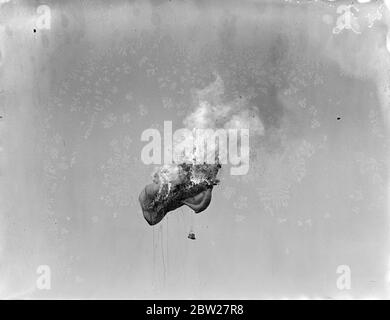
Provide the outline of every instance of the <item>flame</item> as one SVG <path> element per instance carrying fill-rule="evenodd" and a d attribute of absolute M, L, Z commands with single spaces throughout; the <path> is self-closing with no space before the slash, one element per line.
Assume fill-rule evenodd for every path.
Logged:
<path fill-rule="evenodd" d="M 164 193 L 166 198 L 176 185 L 180 184 L 187 173 L 183 171 L 182 163 L 190 165 L 185 168 L 189 171 L 191 184 L 195 185 L 203 183 L 213 183 L 211 176 L 206 172 L 210 169 L 220 168 L 220 161 L 221 147 L 228 148 L 221 141 L 208 145 L 205 149 L 204 141 L 210 141 L 216 137 L 215 133 L 219 129 L 225 130 L 234 129 L 240 130 L 245 129 L 249 129 L 252 135 L 262 135 L 264 132 L 264 126 L 259 116 L 257 108 L 250 105 L 248 99 L 242 96 L 232 101 L 224 102 L 223 97 L 225 90 L 224 83 L 220 75 L 216 73 L 214 81 L 204 88 L 197 91 L 195 97 L 196 108 L 182 121 L 186 128 L 173 138 L 173 150 L 177 149 L 186 151 L 179 154 L 174 154 L 174 163 L 170 165 L 165 165 L 157 169 L 153 175 L 154 181 L 160 185 L 160 193 Z M 207 161 L 207 164 L 198 161 L 204 159 L 213 160 L 214 162 Z"/>

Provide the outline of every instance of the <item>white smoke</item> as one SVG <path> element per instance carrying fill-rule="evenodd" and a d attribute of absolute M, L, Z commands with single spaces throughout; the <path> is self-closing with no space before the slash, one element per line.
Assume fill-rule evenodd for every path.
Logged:
<path fill-rule="evenodd" d="M 185 118 L 183 122 L 186 127 L 191 130 L 198 129 L 216 129 L 220 128 L 231 129 L 249 129 L 252 135 L 262 135 L 264 132 L 264 127 L 260 118 L 257 110 L 254 106 L 250 106 L 246 97 L 241 96 L 232 101 L 226 102 L 223 101 L 223 96 L 225 92 L 224 82 L 223 81 L 219 74 L 215 74 L 216 78 L 215 81 L 203 89 L 197 91 L 196 97 L 198 106 L 196 108 L 190 115 Z"/>
<path fill-rule="evenodd" d="M 224 83 L 220 75 L 216 73 L 215 80 L 206 87 L 196 92 L 195 98 L 196 106 L 195 110 L 184 119 L 183 123 L 188 130 L 186 135 L 180 137 L 173 143 L 187 145 L 190 150 L 193 144 L 193 152 L 182 156 L 182 160 L 187 161 L 202 158 L 201 153 L 206 152 L 205 156 L 208 159 L 212 159 L 214 154 L 218 159 L 218 155 L 222 152 L 221 148 L 224 148 L 225 155 L 227 155 L 227 145 L 228 141 L 221 138 L 217 143 L 207 146 L 207 150 L 205 151 L 202 145 L 204 141 L 210 141 L 215 138 L 216 133 L 227 134 L 230 128 L 238 132 L 244 129 L 248 130 L 250 137 L 260 136 L 264 134 L 264 127 L 257 110 L 256 106 L 251 106 L 248 100 L 245 96 L 240 96 L 233 100 L 225 102 L 223 98 L 225 91 Z M 249 148 L 249 145 L 245 146 L 238 141 L 238 147 L 245 148 Z M 249 149 L 243 151 L 249 154 Z"/>
<path fill-rule="evenodd" d="M 247 98 L 242 96 L 236 98 L 231 101 L 224 101 L 225 88 L 224 83 L 219 74 L 215 74 L 215 80 L 206 87 L 196 91 L 195 98 L 195 109 L 183 120 L 184 128 L 175 132 L 173 136 L 173 164 L 167 164 L 157 169 L 153 175 L 154 181 L 162 186 L 167 184 L 170 191 L 174 185 L 179 183 L 182 179 L 180 171 L 180 164 L 185 163 L 194 165 L 201 164 L 206 160 L 207 165 L 227 164 L 228 148 L 230 153 L 230 144 L 236 144 L 234 151 L 240 150 L 240 156 L 228 154 L 234 159 L 230 162 L 237 166 L 241 165 L 240 161 L 249 161 L 249 143 L 242 143 L 238 136 L 239 131 L 241 140 L 245 134 L 241 132 L 249 132 L 248 142 L 251 137 L 260 136 L 264 134 L 264 127 L 257 110 L 256 106 L 251 106 Z M 208 178 L 204 176 L 202 170 L 197 171 L 195 166 L 190 180 L 195 184 L 201 183 Z M 230 131 L 234 131 L 236 135 L 232 137 Z M 249 167 L 249 163 L 245 164 Z"/>

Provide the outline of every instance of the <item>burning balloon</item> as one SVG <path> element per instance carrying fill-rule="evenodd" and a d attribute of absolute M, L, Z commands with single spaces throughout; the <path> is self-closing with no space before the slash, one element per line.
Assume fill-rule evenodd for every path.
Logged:
<path fill-rule="evenodd" d="M 213 187 L 220 182 L 216 177 L 221 166 L 219 163 L 215 164 L 202 164 L 200 165 L 183 163 L 176 166 L 163 167 L 155 173 L 153 183 L 146 186 L 139 195 L 139 200 L 143 213 L 145 219 L 150 225 L 154 225 L 160 222 L 168 212 L 175 210 L 184 205 L 188 206 L 196 213 L 204 211 L 209 205 L 211 201 L 212 191 Z"/>
<path fill-rule="evenodd" d="M 204 211 L 209 205 L 211 200 L 213 187 L 219 183 L 217 175 L 222 163 L 227 164 L 228 152 L 231 164 L 236 166 L 230 170 L 231 175 L 247 174 L 249 167 L 249 135 L 263 135 L 264 128 L 256 107 L 249 105 L 248 101 L 241 96 L 239 98 L 227 101 L 224 100 L 224 82 L 219 75 L 215 73 L 215 81 L 206 87 L 197 91 L 197 96 L 195 100 L 196 109 L 184 119 L 185 130 L 190 133 L 181 137 L 173 135 L 174 142 L 163 148 L 171 152 L 179 147 L 181 152 L 177 152 L 174 162 L 170 153 L 167 158 L 164 151 L 164 165 L 155 172 L 153 182 L 145 187 L 139 196 L 139 200 L 144 217 L 151 226 L 160 222 L 167 213 L 185 205 L 189 207 L 196 213 Z M 146 156 L 153 145 L 159 148 L 161 139 L 159 133 L 148 129 L 145 136 L 157 136 L 143 152 L 141 158 L 146 159 L 145 163 L 154 163 Z M 169 123 L 171 129 L 171 123 L 164 122 L 164 129 Z M 164 142 L 170 139 L 165 139 L 166 135 L 164 131 Z M 160 151 L 152 154 L 162 155 Z M 240 139 L 237 139 L 239 131 L 241 135 Z M 165 159 L 169 159 L 169 163 L 166 163 Z M 218 143 L 214 143 L 217 137 Z M 172 136 L 171 130 L 168 135 Z"/>

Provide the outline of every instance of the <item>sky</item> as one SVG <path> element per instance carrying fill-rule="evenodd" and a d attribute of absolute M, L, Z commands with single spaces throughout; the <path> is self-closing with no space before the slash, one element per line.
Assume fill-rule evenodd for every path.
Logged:
<path fill-rule="evenodd" d="M 61 1 L 47 1 L 51 19 L 42 22 L 39 8 L 43 1 L 10 1 L 1 2 L 0 27 L 0 283 L 0 298 L 171 299 L 247 299 L 318 298 L 323 299 L 388 297 L 390 273 L 388 208 L 389 102 L 389 52 L 385 46 L 390 12 L 384 3 L 356 4 L 352 28 L 345 28 L 337 10 L 345 1 Z M 249 173 L 241 176 L 231 176 L 229 164 L 222 167 L 210 206 L 199 215 L 184 207 L 168 214 L 161 223 L 152 227 L 143 218 L 137 197 L 145 185 L 151 183 L 155 166 L 142 163 L 141 152 L 146 143 L 141 140 L 142 132 L 153 127 L 163 133 L 164 121 L 172 121 L 174 130 L 185 126 L 187 118 L 200 107 L 195 95 L 203 89 L 212 87 L 219 76 L 224 87 L 205 99 L 213 107 L 216 98 L 233 108 L 240 104 L 256 113 L 258 134 L 251 136 Z M 51 288 L 38 288 L 39 266 L 49 266 Z M 347 266 L 351 276 L 351 288 L 339 289 L 340 266 Z M 196 241 L 187 237 L 190 231 L 196 235 Z"/>

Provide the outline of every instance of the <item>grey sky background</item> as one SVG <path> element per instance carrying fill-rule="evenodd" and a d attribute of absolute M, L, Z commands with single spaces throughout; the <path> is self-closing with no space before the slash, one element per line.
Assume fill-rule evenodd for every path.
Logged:
<path fill-rule="evenodd" d="M 40 1 L 11 1 L 1 5 L 0 32 L 1 137 L 0 170 L 0 298 L 311 298 L 386 297 L 389 289 L 388 218 L 388 159 L 389 53 L 386 49 L 387 22 L 389 15 L 382 4 L 383 17 L 368 28 L 367 14 L 377 12 L 379 4 L 361 6 L 359 13 L 360 35 L 346 29 L 336 35 L 332 33 L 338 17 L 336 10 L 338 3 L 265 1 L 48 1 L 52 16 L 50 30 L 33 31 Z M 144 142 L 140 141 L 141 133 L 148 128 L 162 129 L 164 120 L 172 120 L 174 128 L 183 128 L 183 119 L 195 109 L 194 93 L 215 81 L 216 72 L 224 82 L 224 102 L 240 98 L 257 109 L 264 128 L 264 135 L 251 140 L 250 172 L 244 176 L 230 176 L 228 165 L 222 168 L 220 185 L 214 188 L 211 206 L 197 216 L 185 207 L 169 214 L 153 228 L 144 221 L 137 199 L 142 188 L 150 182 L 154 167 L 144 165 L 140 158 Z M 352 273 L 352 290 L 341 291 L 336 287 L 338 265 L 349 265 Z M 51 266 L 51 290 L 36 289 L 38 265 Z M 197 238 L 194 242 L 186 237 L 193 230 Z"/>

